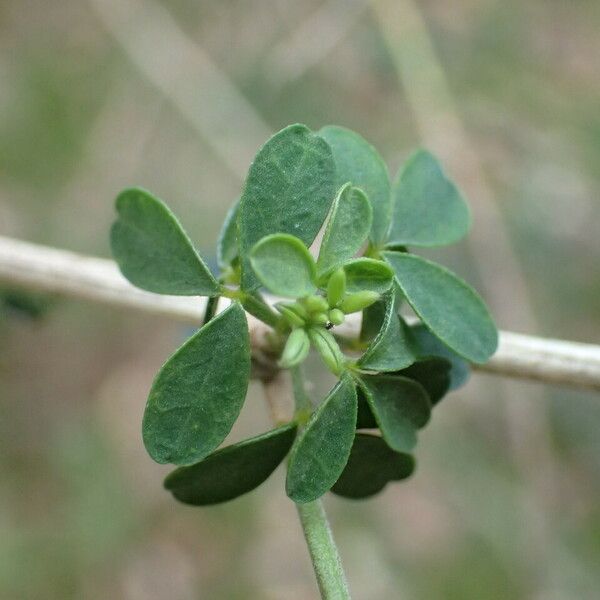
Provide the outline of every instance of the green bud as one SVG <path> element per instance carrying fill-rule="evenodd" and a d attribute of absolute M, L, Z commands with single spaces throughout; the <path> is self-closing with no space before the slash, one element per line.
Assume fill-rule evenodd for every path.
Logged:
<path fill-rule="evenodd" d="M 303 305 L 298 302 L 294 302 L 294 303 L 286 305 L 287 308 L 294 312 L 304 321 L 308 321 L 309 317 L 308 312 Z"/>
<path fill-rule="evenodd" d="M 308 334 L 313 345 L 320 355 L 330 370 L 335 374 L 339 376 L 343 370 L 345 359 L 334 337 L 327 330 L 320 328 L 309 329 Z"/>
<path fill-rule="evenodd" d="M 327 285 L 327 297 L 329 306 L 334 307 L 338 305 L 344 296 L 346 289 L 346 275 L 343 267 L 335 270 L 329 278 Z"/>
<path fill-rule="evenodd" d="M 275 306 L 277 309 L 284 317 L 292 327 L 302 327 L 306 324 L 304 320 L 293 310 L 288 306 L 279 304 Z"/>
<path fill-rule="evenodd" d="M 334 325 L 340 325 L 344 322 L 345 318 L 345 317 L 344 313 L 339 309 L 335 308 L 329 311 L 329 318 L 330 322 Z"/>
<path fill-rule="evenodd" d="M 311 313 L 317 313 L 326 311 L 329 307 L 327 301 L 321 296 L 316 295 L 312 295 L 307 297 L 302 300 L 304 307 Z"/>
<path fill-rule="evenodd" d="M 326 313 L 320 313 L 313 315 L 312 319 L 313 323 L 314 323 L 318 325 L 325 326 L 329 323 L 329 319 Z"/>
<path fill-rule="evenodd" d="M 350 294 L 343 299 L 340 305 L 340 309 L 346 314 L 348 314 L 360 311 L 374 303 L 380 298 L 380 294 L 374 291 L 368 290 L 364 290 L 351 294 Z"/>
<path fill-rule="evenodd" d="M 278 365 L 284 368 L 290 368 L 302 362 L 308 354 L 310 347 L 310 341 L 305 329 L 294 329 L 291 333 L 287 340 Z"/>

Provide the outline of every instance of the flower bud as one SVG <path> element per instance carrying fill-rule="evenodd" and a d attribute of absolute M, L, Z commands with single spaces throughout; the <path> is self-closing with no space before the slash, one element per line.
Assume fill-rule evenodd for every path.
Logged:
<path fill-rule="evenodd" d="M 304 307 L 311 313 L 317 313 L 326 311 L 329 307 L 327 301 L 321 296 L 316 295 L 312 295 L 307 297 L 302 300 Z"/>
<path fill-rule="evenodd" d="M 305 325 L 305 321 L 293 310 L 288 306 L 280 304 L 276 306 L 277 310 L 281 313 L 289 324 L 293 327 L 302 327 Z"/>
<path fill-rule="evenodd" d="M 343 268 L 339 268 L 330 275 L 327 285 L 327 298 L 329 306 L 333 307 L 337 306 L 344 296 L 346 289 L 346 275 Z"/>
<path fill-rule="evenodd" d="M 325 326 L 329 323 L 329 319 L 327 314 L 323 312 L 313 315 L 312 319 L 313 323 L 317 324 L 318 325 Z"/>
<path fill-rule="evenodd" d="M 319 353 L 326 364 L 335 375 L 340 375 L 343 370 L 345 359 L 334 337 L 327 330 L 320 328 L 309 329 L 309 334 L 310 340 L 315 348 Z"/>
<path fill-rule="evenodd" d="M 286 305 L 290 310 L 294 312 L 304 321 L 308 321 L 309 317 L 308 312 L 303 305 L 298 302 L 294 302 L 294 303 Z"/>
<path fill-rule="evenodd" d="M 305 359 L 308 354 L 310 347 L 310 340 L 305 330 L 300 328 L 292 331 L 288 338 L 278 364 L 283 368 L 290 368 L 299 364 Z"/>
<path fill-rule="evenodd" d="M 348 314 L 360 311 L 374 303 L 380 298 L 380 294 L 374 291 L 368 290 L 365 290 L 347 295 L 340 304 L 340 309 L 346 314 Z"/>
<path fill-rule="evenodd" d="M 340 325 L 344 322 L 345 318 L 345 317 L 344 313 L 339 309 L 335 308 L 329 311 L 329 318 L 330 322 L 334 325 Z"/>

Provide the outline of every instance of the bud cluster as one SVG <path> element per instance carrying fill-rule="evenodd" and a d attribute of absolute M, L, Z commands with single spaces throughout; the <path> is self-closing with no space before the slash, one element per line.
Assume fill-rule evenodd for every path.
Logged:
<path fill-rule="evenodd" d="M 331 371 L 337 374 L 341 373 L 345 360 L 343 353 L 334 337 L 328 330 L 337 325 L 341 325 L 345 319 L 345 315 L 361 311 L 380 299 L 379 293 L 369 290 L 347 293 L 346 272 L 340 267 L 329 276 L 326 287 L 326 296 L 315 294 L 301 298 L 292 303 L 278 303 L 276 307 L 293 331 L 288 338 L 278 364 L 284 368 L 290 368 L 302 362 L 309 353 L 311 342 Z"/>

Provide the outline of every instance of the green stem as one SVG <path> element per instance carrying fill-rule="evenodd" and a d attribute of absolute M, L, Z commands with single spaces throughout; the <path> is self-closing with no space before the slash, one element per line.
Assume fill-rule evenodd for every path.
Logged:
<path fill-rule="evenodd" d="M 317 500 L 306 504 L 296 504 L 297 509 L 321 595 L 322 600 L 350 600 L 350 595 L 338 550 L 321 500 Z M 311 404 L 304 387 L 302 371 L 299 365 L 291 370 L 293 388 L 296 412 L 297 415 L 310 414 Z"/>
<path fill-rule="evenodd" d="M 350 595 L 341 561 L 323 505 L 320 499 L 309 503 L 296 505 L 314 569 L 322 599 L 327 600 L 350 600 Z"/>
<path fill-rule="evenodd" d="M 266 324 L 276 329 L 282 325 L 283 321 L 281 317 L 258 295 L 248 293 L 239 289 L 232 289 L 222 285 L 220 292 L 224 297 L 240 302 L 246 311 Z"/>
<path fill-rule="evenodd" d="M 220 296 L 214 296 L 208 298 L 208 299 L 204 316 L 203 324 L 207 323 L 215 316 Z"/>
<path fill-rule="evenodd" d="M 246 311 L 265 323 L 275 329 L 280 325 L 281 319 L 278 314 L 273 311 L 265 302 L 253 295 L 249 294 L 244 294 L 241 299 L 241 303 Z"/>
<path fill-rule="evenodd" d="M 293 392 L 295 408 L 295 418 L 303 425 L 308 419 L 312 411 L 312 407 L 310 399 L 304 388 L 304 383 L 302 365 L 297 365 L 290 370 L 291 374 Z"/>

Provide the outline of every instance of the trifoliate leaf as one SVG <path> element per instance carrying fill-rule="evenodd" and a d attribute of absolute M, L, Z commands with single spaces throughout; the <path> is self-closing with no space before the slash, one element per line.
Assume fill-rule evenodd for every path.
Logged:
<path fill-rule="evenodd" d="M 253 490 L 265 481 L 283 460 L 292 446 L 296 432 L 296 424 L 289 424 L 263 434 L 221 449 L 210 455 L 200 462 L 193 465 L 179 468 L 169 474 L 164 483 L 165 488 L 170 491 L 176 499 L 184 503 L 197 506 L 211 505 L 231 500 Z"/>
<path fill-rule="evenodd" d="M 420 384 L 404 377 L 385 375 L 363 376 L 365 396 L 377 423 L 387 444 L 394 450 L 401 452 L 409 452 L 415 447 L 417 440 L 417 430 L 425 426 L 430 417 L 431 407 L 429 399 L 426 392 Z"/>
<path fill-rule="evenodd" d="M 353 499 L 362 499 L 376 494 L 382 490 L 388 482 L 402 480 L 411 476 L 415 468 L 414 458 L 409 454 L 395 452 L 389 448 L 383 440 L 378 436 L 358 432 L 355 437 L 349 459 L 343 472 L 331 490 L 334 494 Z"/>
<path fill-rule="evenodd" d="M 143 421 L 143 440 L 148 453 L 156 462 L 183 465 L 194 463 L 204 458 L 218 447 L 230 431 L 243 405 L 250 377 L 250 353 L 248 329 L 244 311 L 238 304 L 234 304 L 206 324 L 177 351 L 160 370 L 153 384 L 147 403 Z"/>
<path fill-rule="evenodd" d="M 324 234 L 317 263 L 317 269 L 319 277 L 336 269 L 356 254 L 367 238 L 371 227 L 372 217 L 372 210 L 369 200 L 361 190 L 346 184 L 339 192 L 333 204 L 331 212 Z"/>
<path fill-rule="evenodd" d="M 242 287 L 247 290 L 257 289 L 259 283 L 252 271 L 248 256 L 251 248 L 266 235 L 277 233 L 288 233 L 297 237 L 308 246 L 313 242 L 325 219 L 335 195 L 336 183 L 335 165 L 331 150 L 326 142 L 303 125 L 291 125 L 274 135 L 260 150 L 250 168 L 241 199 L 238 218 L 238 242 L 242 261 Z"/>
<path fill-rule="evenodd" d="M 255 274 L 264 286 L 273 293 L 281 296 L 295 298 L 309 295 L 316 291 L 315 279 L 317 274 L 314 260 L 306 247 L 301 240 L 294 236 L 287 234 L 272 234 L 260 240 L 252 249 L 250 255 L 250 261 Z"/>
<path fill-rule="evenodd" d="M 392 186 L 393 210 L 392 224 L 388 236 L 387 246 L 409 245 L 430 247 L 451 244 L 461 239 L 468 231 L 471 221 L 469 209 L 458 189 L 446 176 L 436 158 L 425 150 L 419 150 L 409 158 Z"/>
<path fill-rule="evenodd" d="M 350 377 L 345 376 L 338 383 L 311 417 L 308 423 L 295 442 L 291 452 L 286 483 L 286 493 L 295 503 L 305 503 L 317 499 L 330 489 L 342 472 L 349 456 L 355 433 L 357 406 L 356 390 Z"/>
<path fill-rule="evenodd" d="M 160 200 L 143 189 L 134 188 L 123 191 L 118 197 L 116 203 L 118 218 L 111 230 L 111 246 L 113 255 L 123 275 L 135 286 L 155 293 L 175 295 L 191 295 L 213 296 L 219 294 L 219 285 L 199 256 L 185 232 L 169 208 Z"/>
<path fill-rule="evenodd" d="M 465 358 L 477 363 L 485 363 L 497 349 L 498 335 L 495 325 L 485 304 L 473 289 L 451 272 L 440 265 L 411 254 L 392 252 L 384 252 L 384 257 L 394 270 L 397 281 L 408 302 L 427 327 L 450 348 Z"/>
<path fill-rule="evenodd" d="M 387 167 L 383 160 L 374 147 L 358 134 L 342 127 L 334 126 L 326 126 L 318 132 L 327 142 L 331 146 L 337 170 L 337 181 L 338 187 L 348 182 L 364 191 L 372 204 L 373 215 L 370 238 L 377 247 L 384 242 L 390 224 L 391 214 L 391 198 L 389 176 Z"/>

